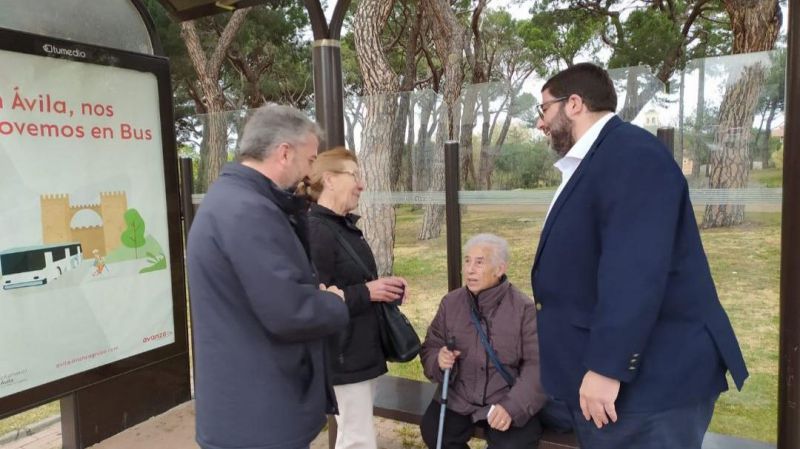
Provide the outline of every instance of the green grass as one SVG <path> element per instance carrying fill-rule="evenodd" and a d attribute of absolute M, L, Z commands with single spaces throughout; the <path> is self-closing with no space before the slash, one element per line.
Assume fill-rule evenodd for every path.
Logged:
<path fill-rule="evenodd" d="M 58 401 L 55 401 L 19 414 L 0 420 L 0 437 L 11 432 L 17 431 L 33 424 L 60 413 L 60 405 Z"/>
<path fill-rule="evenodd" d="M 749 188 L 778 188 L 782 187 L 783 179 L 782 169 L 774 168 L 768 168 L 761 170 L 750 170 L 747 184 Z M 687 180 L 691 188 L 708 188 L 709 181 L 707 176 L 703 175 L 697 176 L 688 176 Z"/>
<path fill-rule="evenodd" d="M 721 301 L 726 309 L 736 332 L 751 376 L 746 383 L 742 392 L 726 392 L 721 397 L 711 425 L 711 431 L 775 443 L 777 428 L 777 395 L 779 336 L 780 230 L 780 213 L 754 213 L 747 216 L 748 221 L 740 227 L 704 231 L 702 235 Z"/>
<path fill-rule="evenodd" d="M 746 223 L 740 227 L 702 231 L 702 236 L 720 298 L 731 320 L 741 345 L 751 375 L 742 392 L 728 391 L 719 398 L 710 431 L 740 437 L 771 442 L 776 442 L 777 411 L 778 335 L 780 236 L 780 213 L 748 213 Z M 403 207 L 398 209 L 395 251 L 395 274 L 406 277 L 410 286 L 410 300 L 402 307 L 422 338 L 447 288 L 445 234 L 431 241 L 418 241 L 416 237 L 422 221 L 422 212 Z M 530 293 L 529 271 L 544 217 L 544 212 L 513 206 L 469 206 L 463 214 L 462 221 L 463 240 L 479 232 L 492 232 L 508 239 L 511 248 L 512 259 L 508 275 L 511 282 L 526 293 Z M 419 361 L 403 364 L 390 364 L 390 373 L 407 378 L 424 379 Z"/>
<path fill-rule="evenodd" d="M 721 300 L 729 315 L 740 342 L 751 375 L 742 392 L 731 391 L 723 394 L 718 402 L 710 431 L 746 438 L 771 442 L 776 442 L 777 409 L 778 335 L 780 233 L 780 213 L 747 213 L 747 223 L 735 228 L 707 230 L 701 233 Z M 395 274 L 406 277 L 409 282 L 410 299 L 402 307 L 422 338 L 447 290 L 445 233 L 433 240 L 419 241 L 417 236 L 422 220 L 422 211 L 405 206 L 398 208 L 395 251 Z M 463 240 L 479 232 L 493 232 L 507 239 L 511 245 L 512 259 L 508 275 L 511 281 L 524 292 L 530 293 L 529 271 L 544 216 L 544 211 L 514 206 L 471 206 L 464 209 L 462 225 Z M 60 412 L 56 402 L 0 421 L 0 435 L 26 426 Z M 390 374 L 420 380 L 425 379 L 418 359 L 404 364 L 390 364 Z M 418 448 L 417 428 L 402 428 L 398 433 L 407 448 Z"/>
<path fill-rule="evenodd" d="M 756 170 L 752 170 L 750 173 L 750 183 L 758 186 L 770 188 L 775 188 L 782 187 L 783 179 L 783 173 L 782 169 L 774 168 L 768 168 L 770 169 Z"/>

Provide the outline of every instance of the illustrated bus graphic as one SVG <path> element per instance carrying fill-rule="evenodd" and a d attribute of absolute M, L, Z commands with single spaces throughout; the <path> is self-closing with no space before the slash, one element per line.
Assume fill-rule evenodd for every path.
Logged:
<path fill-rule="evenodd" d="M 80 265 L 82 258 L 82 248 L 80 243 L 65 243 L 31 247 L 17 248 L 0 252 L 0 273 L 2 285 L 4 290 L 40 285 L 44 285 L 54 280 L 67 271 Z"/>

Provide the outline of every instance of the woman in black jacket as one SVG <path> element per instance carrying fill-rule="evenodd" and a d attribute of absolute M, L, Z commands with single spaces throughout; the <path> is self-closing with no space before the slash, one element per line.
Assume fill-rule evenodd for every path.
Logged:
<path fill-rule="evenodd" d="M 314 163 L 309 178 L 300 190 L 312 200 L 309 216 L 309 238 L 312 260 L 318 271 L 320 282 L 343 289 L 351 320 L 346 331 L 329 343 L 328 359 L 339 410 L 336 449 L 376 449 L 376 441 L 373 424 L 373 400 L 376 378 L 387 371 L 386 362 L 381 346 L 375 303 L 401 300 L 408 294 L 404 278 L 392 276 L 378 278 L 376 265 L 373 254 L 356 222 L 359 217 L 351 213 L 357 206 L 364 185 L 355 154 L 342 147 L 321 153 Z M 344 239 L 360 260 L 356 260 L 343 246 L 339 239 Z"/>

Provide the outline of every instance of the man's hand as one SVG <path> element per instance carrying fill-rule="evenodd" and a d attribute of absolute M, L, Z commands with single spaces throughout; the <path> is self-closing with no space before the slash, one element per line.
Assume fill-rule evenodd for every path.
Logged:
<path fill-rule="evenodd" d="M 620 381 L 599 374 L 589 370 L 584 377 L 579 391 L 580 405 L 583 415 L 587 421 L 593 420 L 598 429 L 609 423 L 609 418 L 611 422 L 617 422 L 617 416 L 614 404 L 618 396 L 620 385 Z"/>
<path fill-rule="evenodd" d="M 509 429 L 512 423 L 512 418 L 504 408 L 498 404 L 494 404 L 490 412 L 487 416 L 487 420 L 490 427 L 496 430 L 501 431 L 505 431 Z"/>
<path fill-rule="evenodd" d="M 321 290 L 336 294 L 343 301 L 345 300 L 343 291 L 334 285 L 327 287 L 323 284 L 319 285 L 320 290 Z"/>
<path fill-rule="evenodd" d="M 455 362 L 456 358 L 460 355 L 460 351 L 456 350 L 450 352 L 445 345 L 440 350 L 438 356 L 438 362 L 440 369 L 444 370 L 452 368 Z"/>

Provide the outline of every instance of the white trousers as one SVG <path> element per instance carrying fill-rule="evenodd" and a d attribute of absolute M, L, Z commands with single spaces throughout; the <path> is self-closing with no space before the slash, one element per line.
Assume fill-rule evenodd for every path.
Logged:
<path fill-rule="evenodd" d="M 373 401 L 377 384 L 376 379 L 350 384 L 333 386 L 338 404 L 339 414 L 335 416 L 338 428 L 335 449 L 377 449 L 376 437 L 373 420 Z"/>

